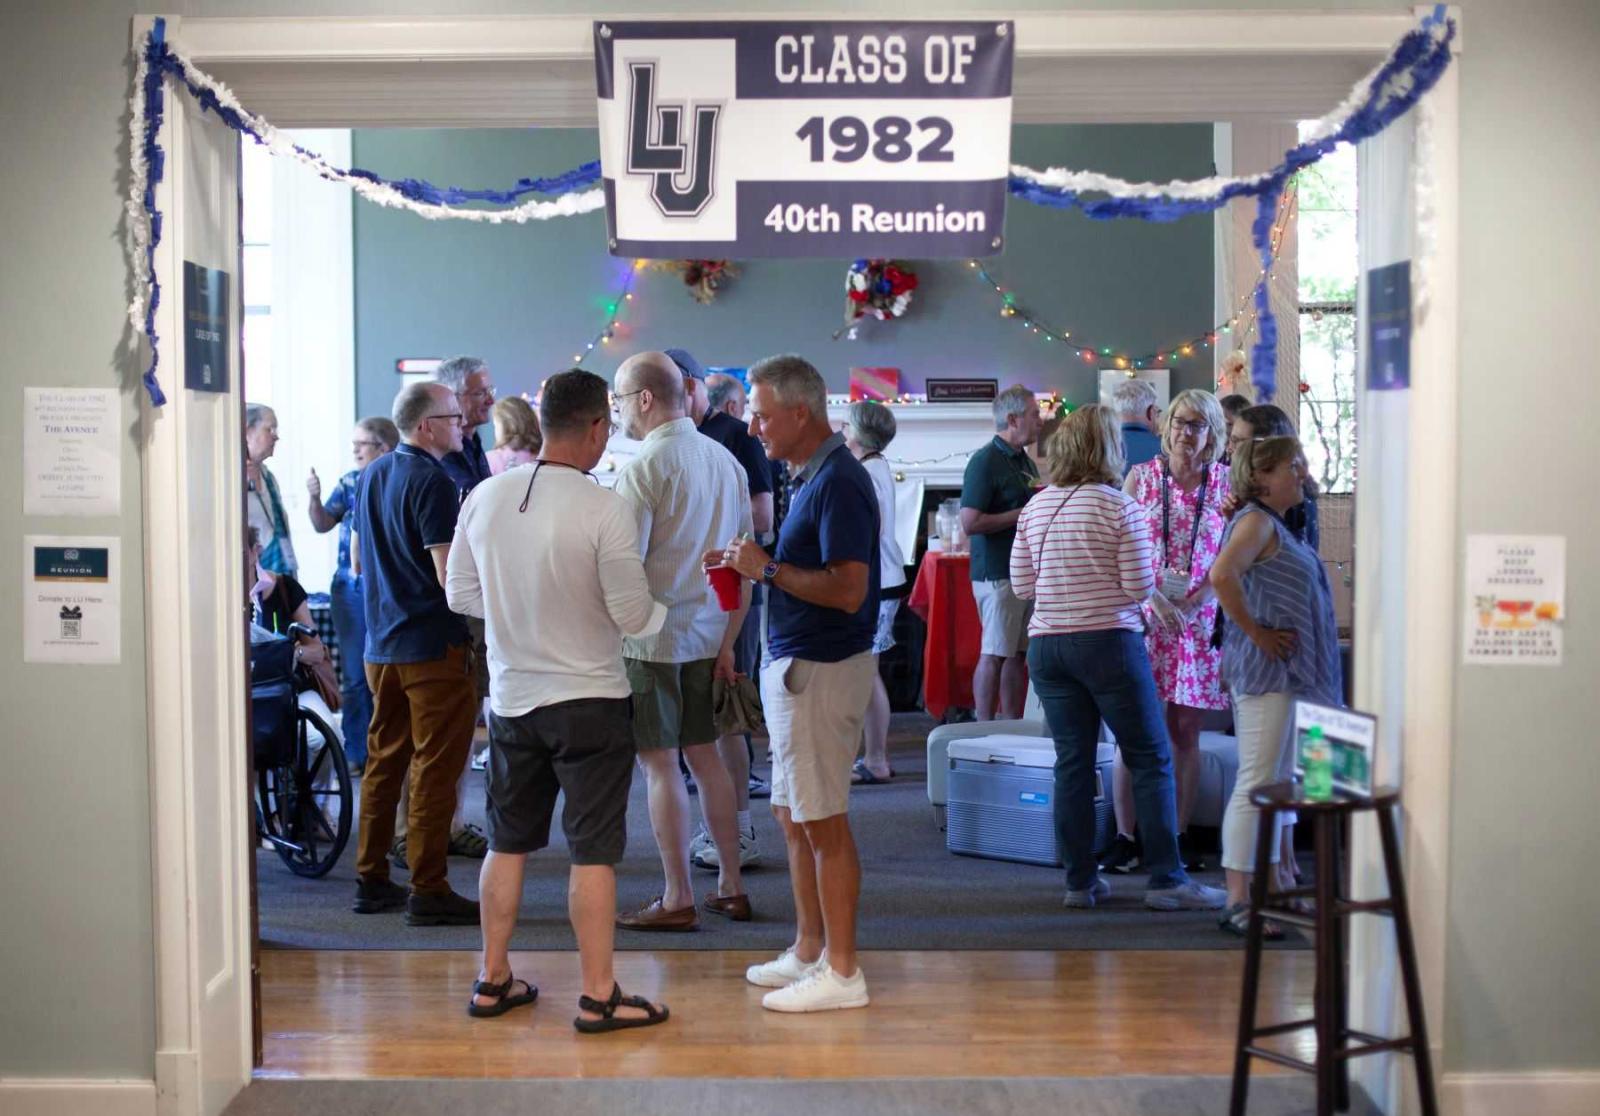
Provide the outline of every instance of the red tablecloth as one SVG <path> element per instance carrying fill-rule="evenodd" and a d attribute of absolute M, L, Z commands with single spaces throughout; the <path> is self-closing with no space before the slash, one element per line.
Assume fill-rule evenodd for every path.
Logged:
<path fill-rule="evenodd" d="M 942 720 L 948 707 L 974 707 L 972 682 L 981 644 L 981 626 L 970 582 L 970 559 L 967 554 L 926 553 L 907 603 L 927 624 L 923 669 L 924 708 L 933 716 Z"/>

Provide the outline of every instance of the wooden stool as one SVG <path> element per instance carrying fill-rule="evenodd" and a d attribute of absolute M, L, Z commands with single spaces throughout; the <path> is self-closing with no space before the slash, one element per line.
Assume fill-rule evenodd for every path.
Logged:
<path fill-rule="evenodd" d="M 1381 1051 L 1407 1051 L 1413 1056 L 1423 1116 L 1438 1116 L 1415 953 L 1394 818 L 1399 801 L 1399 790 L 1382 787 L 1370 797 L 1337 797 L 1323 802 L 1300 798 L 1293 783 L 1279 783 L 1256 790 L 1250 800 L 1260 811 L 1241 1004 L 1229 1116 L 1243 1116 L 1247 1103 L 1250 1058 L 1257 1057 L 1316 1076 L 1317 1116 L 1349 1109 L 1349 1060 Z M 1386 1039 L 1348 1027 L 1345 973 L 1345 916 L 1359 913 L 1388 914 L 1394 922 L 1410 1035 Z M 1313 930 L 1317 972 L 1313 1018 L 1258 1027 L 1255 1022 L 1265 918 Z M 1384 900 L 1356 901 L 1344 897 L 1340 842 L 1354 813 L 1369 810 L 1376 814 L 1390 896 Z M 1278 812 L 1295 810 L 1314 824 L 1315 885 L 1273 894 L 1269 905 L 1268 880 Z M 1258 1039 L 1314 1027 L 1318 1046 L 1314 1064 L 1255 1044 Z M 1278 901 L 1313 898 L 1316 911 L 1309 917 Z"/>

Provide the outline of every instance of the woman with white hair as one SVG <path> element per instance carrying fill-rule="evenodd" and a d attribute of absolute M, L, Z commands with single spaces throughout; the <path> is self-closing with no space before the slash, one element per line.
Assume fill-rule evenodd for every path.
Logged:
<path fill-rule="evenodd" d="M 1123 488 L 1143 510 L 1152 541 L 1152 565 L 1157 587 L 1146 606 L 1147 645 L 1172 744 L 1177 792 L 1179 846 L 1185 866 L 1196 871 L 1204 866 L 1186 834 L 1199 783 L 1201 721 L 1206 711 L 1228 709 L 1221 687 L 1220 652 L 1211 645 L 1218 609 L 1208 575 L 1219 551 L 1226 522 L 1224 503 L 1229 488 L 1226 473 L 1217 463 L 1226 444 L 1228 431 L 1219 402 L 1210 392 L 1192 389 L 1177 394 L 1161 422 L 1162 455 L 1129 470 Z M 1113 780 L 1117 836 L 1103 864 L 1111 872 L 1128 872 L 1135 864 L 1133 793 L 1125 769 L 1118 763 Z"/>
<path fill-rule="evenodd" d="M 247 527 L 256 528 L 261 546 L 260 565 L 271 573 L 295 575 L 298 567 L 290 536 L 287 516 L 277 481 L 264 462 L 274 453 L 279 438 L 277 416 L 271 407 L 250 402 L 245 408 L 246 492 Z"/>
<path fill-rule="evenodd" d="M 879 402 L 863 400 L 851 404 L 843 430 L 848 448 L 866 470 L 875 489 L 880 518 L 880 546 L 881 591 L 877 629 L 872 649 L 875 669 L 874 687 L 864 722 L 864 756 L 856 760 L 852 774 L 853 784 L 879 784 L 893 777 L 886 750 L 891 707 L 881 675 L 876 675 L 876 658 L 894 646 L 893 626 L 906 586 L 904 558 L 896 537 L 895 480 L 883 452 L 896 434 L 896 418 L 891 410 Z"/>

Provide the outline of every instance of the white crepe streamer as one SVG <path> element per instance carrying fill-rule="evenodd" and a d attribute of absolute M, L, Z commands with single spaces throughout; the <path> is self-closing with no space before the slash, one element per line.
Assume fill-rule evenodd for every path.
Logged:
<path fill-rule="evenodd" d="M 144 208 L 144 193 L 148 182 L 149 170 L 144 158 L 145 83 L 149 67 L 145 52 L 139 50 L 134 75 L 134 91 L 130 99 L 130 163 L 129 190 L 125 205 L 125 241 L 134 280 L 134 292 L 128 308 L 129 320 L 136 331 L 143 331 L 148 289 L 146 254 L 151 234 L 147 214 Z"/>
<path fill-rule="evenodd" d="M 238 114 L 273 154 L 291 158 L 310 168 L 322 178 L 348 185 L 360 196 L 379 205 L 408 210 L 429 220 L 452 219 L 492 224 L 523 223 L 591 212 L 604 206 L 604 192 L 598 187 L 569 193 L 553 200 L 534 199 L 512 208 L 495 210 L 460 208 L 410 199 L 390 184 L 372 181 L 334 166 L 315 154 L 298 148 L 291 138 L 262 118 L 248 111 L 225 85 L 201 71 L 183 54 L 173 50 L 173 56 L 182 69 L 188 82 L 212 93 L 220 104 Z"/>
<path fill-rule="evenodd" d="M 192 85 L 210 91 L 221 105 L 238 114 L 273 154 L 293 158 L 327 180 L 346 184 L 362 197 L 379 205 L 407 210 L 429 220 L 450 219 L 492 224 L 524 223 L 583 214 L 603 208 L 605 202 L 602 188 L 573 191 L 552 200 L 533 199 L 512 208 L 496 210 L 459 208 L 409 199 L 393 186 L 354 175 L 295 145 L 292 139 L 264 119 L 246 110 L 229 88 L 195 66 L 187 57 L 175 50 L 170 51 Z M 145 82 L 150 65 L 143 49 L 138 52 L 130 110 L 131 169 L 127 202 L 127 245 L 136 279 L 128 310 L 129 319 L 136 330 L 142 331 L 149 297 L 149 282 L 146 253 L 151 237 L 150 221 L 143 204 L 150 171 L 144 156 Z"/>
<path fill-rule="evenodd" d="M 1218 176 L 1201 180 L 1137 183 L 1093 172 L 1074 171 L 1067 168 L 1052 168 L 1042 171 L 1014 164 L 1010 169 L 1013 175 L 1052 189 L 1068 190 L 1079 193 L 1093 192 L 1121 198 L 1172 198 L 1180 201 L 1217 198 L 1229 187 L 1258 185 L 1270 178 L 1270 172 L 1241 176 Z M 1320 141 L 1339 132 L 1355 111 L 1368 101 L 1372 83 L 1399 50 L 1401 42 L 1397 42 L 1383 60 L 1354 85 L 1345 100 L 1309 127 L 1302 142 L 1308 143 Z M 1414 79 L 1409 72 L 1401 72 L 1390 79 L 1372 100 L 1379 106 L 1409 89 Z M 1446 33 L 1445 25 L 1441 22 L 1428 26 L 1429 33 L 1437 41 Z"/>

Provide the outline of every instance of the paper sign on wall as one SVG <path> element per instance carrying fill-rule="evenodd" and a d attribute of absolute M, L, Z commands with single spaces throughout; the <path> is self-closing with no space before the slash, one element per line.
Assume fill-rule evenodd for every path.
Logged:
<path fill-rule="evenodd" d="M 90 389 L 25 387 L 23 405 L 24 514 L 40 516 L 114 516 L 120 514 L 120 407 L 116 389 Z"/>
<path fill-rule="evenodd" d="M 1560 665 L 1563 653 L 1561 625 L 1565 615 L 1565 538 L 1561 536 L 1510 536 L 1468 535 L 1467 545 L 1464 661 L 1469 664 Z"/>
<path fill-rule="evenodd" d="M 1010 21 L 839 21 L 596 22 L 594 26 L 600 141 L 610 249 L 614 255 L 651 258 L 860 257 L 966 257 L 995 255 L 1001 248 L 1009 165 L 1014 29 Z"/>
<path fill-rule="evenodd" d="M 24 541 L 24 662 L 113 664 L 120 661 L 121 608 L 120 540 L 115 537 L 25 536 Z"/>

